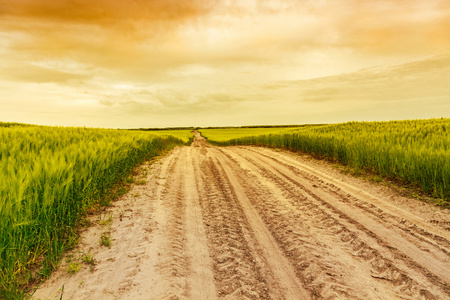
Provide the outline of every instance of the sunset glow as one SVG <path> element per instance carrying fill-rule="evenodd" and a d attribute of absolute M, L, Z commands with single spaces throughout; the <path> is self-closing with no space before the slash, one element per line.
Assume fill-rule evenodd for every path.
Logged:
<path fill-rule="evenodd" d="M 245 0 L 238 1 L 112 0 L 0 0 L 0 121 L 49 125 L 108 127 L 112 128 L 327 123 L 355 120 L 384 120 L 450 117 L 450 2 L 446 0 L 390 0 L 376 1 L 362 0 L 285 1 Z"/>

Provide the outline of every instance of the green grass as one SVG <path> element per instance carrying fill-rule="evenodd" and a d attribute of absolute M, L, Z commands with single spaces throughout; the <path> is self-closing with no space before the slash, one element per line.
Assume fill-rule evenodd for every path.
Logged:
<path fill-rule="evenodd" d="M 1 123 L 0 128 L 0 298 L 9 299 L 20 299 L 26 296 L 26 287 L 30 282 L 49 275 L 58 264 L 63 253 L 77 243 L 77 228 L 85 223 L 87 213 L 95 207 L 106 205 L 123 192 L 119 182 L 125 182 L 136 166 L 153 157 L 161 154 L 165 151 L 185 142 L 172 136 L 155 135 L 150 132 L 98 129 L 28 126 L 12 123 Z"/>
<path fill-rule="evenodd" d="M 111 239 L 111 233 L 108 231 L 104 231 L 106 232 L 103 232 L 100 238 L 99 244 L 102 246 L 111 247 L 112 240 Z"/>
<path fill-rule="evenodd" d="M 157 130 L 153 131 L 147 131 L 150 133 L 160 136 L 173 136 L 181 140 L 186 143 L 190 142 L 193 138 L 192 130 Z"/>
<path fill-rule="evenodd" d="M 189 144 L 193 141 L 193 136 L 192 131 L 195 129 L 134 129 L 131 131 L 140 131 L 150 133 L 157 136 L 161 137 L 165 137 L 172 136 L 183 141 L 185 144 Z"/>
<path fill-rule="evenodd" d="M 26 124 L 14 122 L 1 122 L 0 120 L 0 127 L 26 127 L 35 126 L 37 125 Z"/>
<path fill-rule="evenodd" d="M 410 185 L 419 187 L 426 193 L 438 199 L 437 203 L 448 206 L 450 202 L 450 119 L 440 119 L 395 121 L 387 122 L 353 122 L 320 126 L 309 126 L 283 132 L 264 133 L 256 129 L 252 135 L 246 136 L 251 132 L 246 129 L 238 129 L 226 131 L 200 130 L 212 143 L 225 146 L 230 145 L 253 145 L 287 149 L 309 153 L 317 157 L 326 158 L 346 164 L 357 170 L 363 170 Z"/>
<path fill-rule="evenodd" d="M 84 253 L 83 251 L 81 258 L 82 261 L 88 265 L 92 267 L 95 265 L 95 260 L 92 254 L 88 253 Z"/>
<path fill-rule="evenodd" d="M 302 127 L 278 127 L 264 128 L 230 127 L 231 128 L 207 129 L 199 129 L 199 132 L 211 142 L 225 142 L 231 139 L 236 139 L 245 137 L 262 135 L 273 134 L 279 134 L 291 132 L 297 130 Z"/>
<path fill-rule="evenodd" d="M 78 272 L 81 268 L 81 264 L 78 262 L 70 262 L 68 266 L 68 269 L 67 269 L 70 274 L 74 274 Z"/>

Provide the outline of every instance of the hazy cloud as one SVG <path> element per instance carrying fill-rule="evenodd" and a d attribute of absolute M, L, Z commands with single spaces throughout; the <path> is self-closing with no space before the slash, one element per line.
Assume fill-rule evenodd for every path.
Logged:
<path fill-rule="evenodd" d="M 124 126 L 143 127 L 152 119 L 152 126 L 180 125 L 192 118 L 217 125 L 231 123 L 298 123 L 297 115 L 310 122 L 325 122 L 378 113 L 400 118 L 405 116 L 405 105 L 430 115 L 441 116 L 444 109 L 438 107 L 448 97 L 450 36 L 450 3 L 446 0 L 377 1 L 367 0 L 316 1 L 238 0 L 223 1 L 209 0 L 138 0 L 130 1 L 108 0 L 3 0 L 0 5 L 0 120 L 14 115 L 23 122 L 33 114 L 40 101 L 47 103 L 43 107 L 52 113 L 50 120 L 57 120 L 57 111 L 66 116 L 73 110 L 74 118 L 85 124 L 111 126 L 113 117 Z M 13 109 L 17 99 L 30 99 L 19 109 Z M 424 109 L 419 102 L 427 100 L 436 107 Z M 387 114 L 380 103 L 390 103 L 393 111 Z M 98 121 L 89 121 L 89 116 L 94 116 Z"/>
<path fill-rule="evenodd" d="M 428 59 L 399 65 L 369 68 L 345 74 L 300 81 L 284 81 L 261 85 L 269 99 L 279 98 L 288 99 L 283 101 L 284 107 L 291 107 L 302 119 L 306 118 L 311 123 L 315 119 L 310 117 L 319 115 L 323 118 L 332 120 L 336 122 L 348 119 L 357 120 L 384 120 L 404 118 L 449 117 L 450 99 L 450 52 L 446 55 L 436 56 Z M 270 107 L 270 103 L 265 106 Z M 294 118 L 291 116 L 286 119 Z"/>
<path fill-rule="evenodd" d="M 105 22 L 114 22 L 124 20 L 151 20 L 156 21 L 181 20 L 204 14 L 213 8 L 214 1 L 201 1 L 191 0 L 187 1 L 167 0 L 135 0 L 131 1 L 111 0 L 97 0 L 94 2 L 86 0 L 14 0 L 12 1 L 2 1 L 2 5 L 0 8 L 0 15 L 23 16 L 45 20 L 57 20 L 63 22 L 87 23 L 91 22 L 97 24 Z"/>

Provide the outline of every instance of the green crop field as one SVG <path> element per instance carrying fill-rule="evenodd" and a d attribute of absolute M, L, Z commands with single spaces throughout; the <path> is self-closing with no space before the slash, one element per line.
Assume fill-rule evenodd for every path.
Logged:
<path fill-rule="evenodd" d="M 381 122 L 353 122 L 320 126 L 312 126 L 295 129 L 289 129 L 285 132 L 273 132 L 269 133 L 256 129 L 253 133 L 245 129 L 236 129 L 225 131 L 201 130 L 202 134 L 215 144 L 224 146 L 231 145 L 253 145 L 282 148 L 310 153 L 316 156 L 332 159 L 356 168 L 374 172 L 383 176 L 418 186 L 431 195 L 442 200 L 444 204 L 450 202 L 450 119 L 431 119 L 429 120 L 416 120 Z"/>
<path fill-rule="evenodd" d="M 46 276 L 56 267 L 63 252 L 74 245 L 76 238 L 76 228 L 88 211 L 97 206 L 110 194 L 116 184 L 130 174 L 135 166 L 179 144 L 189 141 L 190 130 L 179 131 L 170 136 L 170 131 L 155 133 L 150 132 L 118 130 L 30 126 L 16 123 L 0 123 L 0 298 L 15 299 L 24 297 L 23 287 L 36 277 Z"/>
<path fill-rule="evenodd" d="M 25 296 L 25 287 L 36 278 L 48 276 L 59 263 L 61 254 L 76 244 L 77 230 L 87 213 L 110 197 L 117 183 L 127 177 L 137 165 L 177 145 L 189 143 L 192 139 L 191 129 L 157 130 L 118 130 L 33 126 L 24 124 L 0 123 L 0 298 L 19 299 Z M 450 199 L 450 119 L 431 119 L 387 122 L 352 122 L 339 124 L 287 127 L 199 129 L 201 133 L 213 144 L 225 146 L 232 145 L 251 145 L 280 148 L 310 153 L 315 156 L 341 162 L 356 169 L 365 170 L 419 187 L 424 191 L 437 198 L 442 205 L 449 205 Z"/>
<path fill-rule="evenodd" d="M 173 136 L 181 140 L 186 143 L 187 143 L 193 139 L 193 137 L 192 130 L 185 130 L 179 129 L 181 130 L 151 130 L 146 132 L 148 132 L 161 137 L 166 136 Z"/>
<path fill-rule="evenodd" d="M 199 132 L 205 137 L 212 143 L 218 142 L 219 143 L 228 141 L 232 139 L 258 135 L 279 134 L 291 132 L 297 130 L 302 127 L 250 127 L 252 128 L 244 127 L 229 127 L 231 128 L 208 129 L 199 129 Z"/>

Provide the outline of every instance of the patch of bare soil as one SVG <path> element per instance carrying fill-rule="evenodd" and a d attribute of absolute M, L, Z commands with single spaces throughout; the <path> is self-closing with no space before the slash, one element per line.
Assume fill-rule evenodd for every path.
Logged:
<path fill-rule="evenodd" d="M 69 274 L 65 265 L 39 288 L 33 299 L 59 299 L 63 292 L 63 299 L 352 299 L 450 299 L 450 217 L 448 212 L 419 201 L 402 197 L 386 188 L 342 174 L 325 164 L 292 153 L 256 147 L 233 147 L 219 148 L 211 146 L 198 133 L 191 147 L 178 147 L 157 163 L 151 165 L 146 184 L 136 186 L 110 209 L 112 223 L 92 226 L 82 236 L 82 241 L 72 256 L 82 252 L 92 254 L 96 261 L 94 268 L 84 266 L 74 274 Z M 99 245 L 100 235 L 106 230 L 111 234 L 112 243 L 110 248 Z"/>

